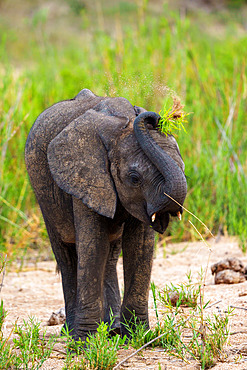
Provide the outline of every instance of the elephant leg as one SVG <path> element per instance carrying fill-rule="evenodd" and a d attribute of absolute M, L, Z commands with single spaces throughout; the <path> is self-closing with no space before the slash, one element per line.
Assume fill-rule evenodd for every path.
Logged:
<path fill-rule="evenodd" d="M 106 264 L 105 270 L 104 285 L 104 322 L 108 322 L 110 326 L 112 324 L 110 328 L 114 333 L 120 333 L 120 313 L 121 301 L 117 273 L 116 267 L 117 263 L 121 250 L 121 239 L 119 239 L 110 243 L 110 250 Z"/>
<path fill-rule="evenodd" d="M 74 338 L 77 339 L 85 340 L 89 332 L 95 332 L 99 324 L 104 318 L 103 295 L 103 287 L 106 264 L 110 249 L 110 245 L 107 228 L 107 219 L 85 206 L 80 199 L 73 198 L 74 221 L 76 233 L 76 245 L 78 258 L 77 281 L 77 302 L 74 326 L 75 330 Z"/>
<path fill-rule="evenodd" d="M 53 252 L 55 256 L 57 262 L 58 268 L 61 273 L 64 298 L 65 303 L 66 321 L 64 327 L 66 326 L 71 333 L 74 327 L 74 323 L 76 303 L 77 281 L 77 258 L 76 247 L 74 243 L 66 243 L 62 241 L 60 236 L 56 232 L 55 230 L 51 228 L 49 224 L 44 217 Z"/>
<path fill-rule="evenodd" d="M 131 326 L 133 330 L 135 330 L 134 325 L 140 323 L 149 328 L 148 309 L 148 301 L 151 273 L 153 256 L 154 240 L 154 232 L 150 227 L 145 225 L 137 219 L 133 218 L 128 220 L 124 229 L 122 246 L 123 254 L 124 280 L 124 296 L 121 311 L 121 334 L 130 337 L 130 333 L 126 327 L 126 323 Z"/>

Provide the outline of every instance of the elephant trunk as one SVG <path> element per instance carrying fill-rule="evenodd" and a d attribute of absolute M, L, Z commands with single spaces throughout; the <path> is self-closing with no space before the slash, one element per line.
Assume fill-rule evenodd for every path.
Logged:
<path fill-rule="evenodd" d="M 136 117 L 134 124 L 134 131 L 136 138 L 140 145 L 142 149 L 150 160 L 156 167 L 160 172 L 164 178 L 165 184 L 165 192 L 170 196 L 175 199 L 178 203 L 183 204 L 186 196 L 187 190 L 187 185 L 185 176 L 183 172 L 176 162 L 157 144 L 151 135 L 147 127 L 147 124 L 151 124 L 155 128 L 157 128 L 160 117 L 159 115 L 153 112 L 145 112 Z"/>

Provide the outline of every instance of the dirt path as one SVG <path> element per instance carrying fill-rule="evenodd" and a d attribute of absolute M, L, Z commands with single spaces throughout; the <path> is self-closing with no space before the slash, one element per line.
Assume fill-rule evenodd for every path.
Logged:
<path fill-rule="evenodd" d="M 4 329 L 6 333 L 10 331 L 12 324 L 17 320 L 21 323 L 22 319 L 28 319 L 28 316 L 34 316 L 45 325 L 52 312 L 57 310 L 63 306 L 63 297 L 60 276 L 55 273 L 55 262 L 39 262 L 35 269 L 30 267 L 25 271 L 19 273 L 13 272 L 6 274 L 0 299 L 3 299 L 5 308 L 8 312 L 6 323 Z M 201 242 L 183 243 L 167 245 L 165 259 L 162 247 L 157 251 L 153 268 L 152 279 L 158 288 L 162 288 L 169 282 L 176 284 L 186 281 L 186 275 L 190 270 L 195 280 L 202 267 L 206 268 L 208 262 L 209 252 L 206 246 Z M 225 362 L 218 363 L 213 369 L 247 369 L 247 311 L 240 309 L 235 309 L 234 314 L 230 321 L 232 334 L 227 345 Z M 247 308 L 247 282 L 231 285 L 214 285 L 214 280 L 209 267 L 206 278 L 205 301 L 209 300 L 213 303 L 221 301 L 210 309 L 210 312 L 224 312 L 229 305 Z M 162 369 L 199 369 L 200 367 L 194 362 L 187 364 L 173 357 L 169 358 L 161 349 L 145 350 L 142 355 L 138 355 L 127 362 L 122 368 L 141 369 L 159 369 L 159 363 Z M 247 266 L 247 257 L 242 254 L 235 239 L 227 238 L 221 238 L 218 243 L 213 242 L 209 243 L 212 250 L 210 257 L 209 266 L 223 258 L 230 257 L 239 257 Z M 62 369 L 63 361 L 56 358 L 55 353 L 52 359 L 47 360 L 41 369 Z M 149 308 L 151 325 L 155 323 L 155 316 L 152 299 L 150 294 Z M 123 289 L 122 260 L 119 260 L 118 268 L 121 290 Z M 124 359 L 132 350 L 119 352 L 119 360 Z M 59 332 L 62 326 L 48 327 L 49 332 Z"/>

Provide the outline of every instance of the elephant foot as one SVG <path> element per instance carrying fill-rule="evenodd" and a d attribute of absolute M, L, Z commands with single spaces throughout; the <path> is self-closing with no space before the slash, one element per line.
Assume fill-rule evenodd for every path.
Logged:
<path fill-rule="evenodd" d="M 86 330 L 85 328 L 81 329 L 78 329 L 78 328 L 74 330 L 73 335 L 72 335 L 75 342 L 81 342 L 83 347 L 83 341 L 84 343 L 88 340 L 86 339 L 89 338 L 93 335 L 97 333 L 97 327 L 94 329 Z M 85 346 L 84 347 L 85 349 Z"/>

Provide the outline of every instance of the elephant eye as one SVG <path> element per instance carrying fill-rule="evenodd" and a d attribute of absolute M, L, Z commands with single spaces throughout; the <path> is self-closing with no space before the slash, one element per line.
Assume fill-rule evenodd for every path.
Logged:
<path fill-rule="evenodd" d="M 141 181 L 141 177 L 140 176 L 137 172 L 132 171 L 130 172 L 129 173 L 129 178 L 132 185 L 140 185 Z"/>

